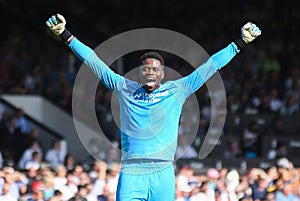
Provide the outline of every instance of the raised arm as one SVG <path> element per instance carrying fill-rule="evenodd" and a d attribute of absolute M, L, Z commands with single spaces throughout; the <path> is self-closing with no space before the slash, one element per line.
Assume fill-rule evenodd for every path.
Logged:
<path fill-rule="evenodd" d="M 50 17 L 46 22 L 47 27 L 56 35 L 61 37 L 64 42 L 66 43 L 76 56 L 79 59 L 87 65 L 101 81 L 108 89 L 112 90 L 116 89 L 118 85 L 122 81 L 124 81 L 124 77 L 117 74 L 110 69 L 97 55 L 92 49 L 84 44 L 71 34 L 71 32 L 65 28 L 66 24 L 65 18 L 61 14 L 57 14 Z"/>
<path fill-rule="evenodd" d="M 200 66 L 193 72 L 187 76 L 179 80 L 182 86 L 189 94 L 193 93 L 201 87 L 214 73 L 222 68 L 228 64 L 247 44 L 251 42 L 261 34 L 261 30 L 254 24 L 248 21 L 241 29 L 241 38 L 238 39 L 232 42 L 228 45 L 216 53 L 211 56 L 205 63 Z"/>

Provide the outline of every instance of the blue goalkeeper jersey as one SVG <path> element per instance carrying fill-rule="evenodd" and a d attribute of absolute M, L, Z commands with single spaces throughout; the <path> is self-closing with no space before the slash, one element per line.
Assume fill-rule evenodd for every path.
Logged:
<path fill-rule="evenodd" d="M 141 159 L 155 159 L 167 161 L 173 161 L 176 150 L 179 124 L 179 120 L 183 104 L 188 97 L 202 86 L 215 72 L 223 67 L 240 51 L 234 42 L 230 43 L 229 45 L 213 55 L 203 64 L 196 69 L 190 74 L 177 80 L 165 82 L 152 92 L 145 90 L 139 82 L 128 79 L 112 71 L 96 54 L 93 50 L 85 45 L 75 37 L 69 44 L 69 46 L 76 56 L 90 68 L 105 86 L 114 93 L 118 99 L 120 106 L 120 122 L 121 138 L 122 160 Z"/>

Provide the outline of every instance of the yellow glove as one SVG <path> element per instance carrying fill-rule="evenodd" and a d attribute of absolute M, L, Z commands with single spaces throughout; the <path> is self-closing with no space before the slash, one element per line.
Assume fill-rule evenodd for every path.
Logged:
<path fill-rule="evenodd" d="M 254 24 L 250 22 L 246 23 L 241 29 L 241 34 L 242 38 L 246 43 L 250 43 L 251 42 L 255 39 L 260 35 L 261 35 L 261 30 Z"/>
<path fill-rule="evenodd" d="M 66 22 L 65 18 L 61 15 L 60 14 L 56 14 L 56 15 L 51 16 L 46 22 L 47 27 L 56 35 L 59 36 L 65 29 Z"/>

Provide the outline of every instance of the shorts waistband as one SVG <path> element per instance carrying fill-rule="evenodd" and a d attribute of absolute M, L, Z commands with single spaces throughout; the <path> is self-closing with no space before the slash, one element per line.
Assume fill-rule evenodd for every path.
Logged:
<path fill-rule="evenodd" d="M 160 159 L 125 159 L 127 160 L 123 160 L 122 163 L 123 164 L 142 164 L 151 163 L 149 164 L 153 163 L 151 164 L 156 163 L 172 163 L 172 161 Z"/>
<path fill-rule="evenodd" d="M 162 160 L 155 160 L 149 159 L 144 160 L 137 159 L 139 160 L 133 159 L 135 160 L 130 160 L 122 161 L 122 166 L 121 171 L 122 173 L 133 174 L 149 174 L 160 171 L 165 170 L 169 168 L 174 169 L 172 161 Z"/>

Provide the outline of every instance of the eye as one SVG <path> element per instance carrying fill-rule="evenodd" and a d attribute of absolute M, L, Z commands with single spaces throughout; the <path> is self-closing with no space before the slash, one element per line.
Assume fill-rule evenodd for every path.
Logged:
<path fill-rule="evenodd" d="M 158 72 L 159 70 L 159 68 L 153 68 L 154 73 L 155 72 Z"/>
<path fill-rule="evenodd" d="M 150 70 L 148 67 L 144 67 L 143 66 L 142 71 L 147 72 L 151 71 Z"/>
<path fill-rule="evenodd" d="M 151 70 L 156 73 L 160 71 L 160 68 L 156 67 L 146 67 L 146 66 L 142 68 L 142 71 L 145 72 L 150 72 Z"/>

